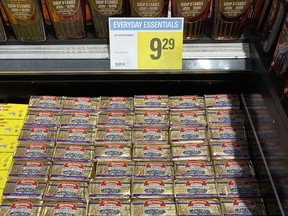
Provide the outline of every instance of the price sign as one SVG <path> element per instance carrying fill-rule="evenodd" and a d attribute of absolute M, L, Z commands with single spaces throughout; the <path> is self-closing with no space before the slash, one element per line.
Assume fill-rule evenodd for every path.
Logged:
<path fill-rule="evenodd" d="M 183 35 L 183 18 L 109 18 L 110 42 L 110 63 L 111 69 L 182 69 L 182 57 Z"/>

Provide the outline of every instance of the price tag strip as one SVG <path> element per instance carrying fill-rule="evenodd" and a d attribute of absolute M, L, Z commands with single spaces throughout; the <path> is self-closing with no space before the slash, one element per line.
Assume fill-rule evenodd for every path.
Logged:
<path fill-rule="evenodd" d="M 110 18 L 109 21 L 110 47 L 110 63 L 111 69 L 182 69 L 182 57 L 183 35 L 183 18 Z"/>

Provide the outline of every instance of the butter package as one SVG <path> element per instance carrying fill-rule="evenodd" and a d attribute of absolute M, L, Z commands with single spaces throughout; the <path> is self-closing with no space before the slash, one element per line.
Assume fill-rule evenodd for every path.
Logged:
<path fill-rule="evenodd" d="M 181 96 L 173 96 L 169 97 L 169 102 L 170 110 L 173 111 L 179 111 L 196 110 L 201 110 L 205 109 L 205 106 L 204 97 L 200 96 L 192 95 L 185 95 Z"/>
<path fill-rule="evenodd" d="M 53 161 L 66 161 L 85 162 L 91 162 L 93 158 L 94 152 L 94 148 L 93 146 L 77 145 L 57 145 L 55 151 L 53 159 Z"/>
<path fill-rule="evenodd" d="M 48 179 L 49 175 L 50 168 L 51 166 L 51 162 L 33 161 L 14 161 L 14 162 L 10 170 L 9 177 L 9 179 Z"/>
<path fill-rule="evenodd" d="M 95 133 L 96 132 L 92 129 L 86 128 L 61 128 L 58 130 L 58 134 L 56 139 L 56 143 L 59 144 L 68 144 L 87 145 L 94 145 Z"/>
<path fill-rule="evenodd" d="M 27 179 L 24 179 L 20 180 L 8 180 L 5 187 L 3 195 L 3 199 L 26 199 L 35 200 L 33 199 L 41 200 L 45 189 L 46 187 L 46 182 L 42 180 Z"/>
<path fill-rule="evenodd" d="M 81 203 L 69 202 L 60 202 L 62 203 L 56 202 L 46 202 L 44 205 L 43 212 L 42 210 L 42 215 L 49 216 L 72 215 L 70 216 L 82 216 L 86 215 L 86 204 Z"/>
<path fill-rule="evenodd" d="M 207 139 L 207 132 L 205 127 L 185 127 L 177 128 L 171 127 L 169 137 L 170 135 L 170 141 L 172 145 L 177 144 L 184 144 L 188 142 L 196 142 L 201 143 L 206 141 Z"/>
<path fill-rule="evenodd" d="M 18 136 L 0 136 L 0 152 L 5 153 L 14 153 L 18 145 Z"/>
<path fill-rule="evenodd" d="M 93 168 L 93 163 L 85 163 L 77 162 L 73 161 L 75 162 L 54 162 L 51 168 L 50 179 L 53 180 L 66 180 L 85 181 L 89 181 L 91 178 L 91 176 Z"/>
<path fill-rule="evenodd" d="M 188 216 L 186 215 L 193 216 L 208 216 L 206 215 L 213 216 L 222 216 L 222 213 L 220 203 L 218 199 L 206 198 L 201 198 L 203 199 L 198 198 L 188 199 L 183 198 L 181 199 L 177 199 L 176 201 L 178 216 Z"/>
<path fill-rule="evenodd" d="M 54 111 L 58 112 L 62 110 L 63 103 L 64 99 L 64 97 L 50 96 L 31 96 L 29 102 L 28 109 L 31 110 L 37 110 Z"/>
<path fill-rule="evenodd" d="M 175 144 L 171 147 L 172 149 L 172 159 L 173 161 L 188 160 L 210 160 L 210 155 L 209 146 L 208 144 L 204 142 L 205 143 L 193 143 L 179 144 Z"/>
<path fill-rule="evenodd" d="M 170 112 L 170 127 L 181 127 L 188 126 L 186 127 L 193 126 L 204 126 L 204 128 L 207 124 L 206 119 L 206 114 L 204 110 L 199 110 L 197 111 L 190 111 L 174 112 Z"/>
<path fill-rule="evenodd" d="M 177 215 L 175 202 L 171 199 L 159 199 L 153 198 L 155 199 L 136 199 L 132 201 L 131 214 L 131 216 L 137 216 L 141 215 L 150 216 L 172 216 Z"/>
<path fill-rule="evenodd" d="M 102 111 L 98 113 L 98 118 L 97 127 L 101 128 L 114 127 L 120 127 L 129 128 L 133 127 L 134 115 L 134 113 L 132 112 L 114 111 L 108 112 L 110 111 Z"/>
<path fill-rule="evenodd" d="M 207 129 L 209 130 L 210 141 L 217 141 L 234 140 L 246 140 L 246 132 L 244 127 L 242 126 L 236 126 L 229 125 L 225 126 L 211 126 Z"/>
<path fill-rule="evenodd" d="M 134 126 L 137 127 L 151 127 L 168 128 L 169 126 L 169 112 L 167 111 L 159 111 L 155 110 L 143 111 L 139 110 L 134 112 L 135 114 Z"/>
<path fill-rule="evenodd" d="M 34 143 L 30 143 L 32 144 L 22 144 L 18 145 L 17 149 L 14 155 L 14 160 L 33 160 L 48 161 L 52 161 L 54 150 L 54 145 L 49 144 L 45 144 L 39 143 L 40 144 Z"/>
<path fill-rule="evenodd" d="M 224 178 L 237 177 L 244 178 L 255 177 L 255 173 L 253 165 L 251 161 L 247 160 L 229 160 L 227 161 L 215 161 L 214 164 L 215 168 L 216 178 Z"/>
<path fill-rule="evenodd" d="M 134 98 L 134 109 L 137 110 L 169 110 L 169 99 L 168 95 L 135 95 Z"/>
<path fill-rule="evenodd" d="M 200 197 L 217 197 L 218 196 L 217 189 L 215 181 L 211 178 L 212 179 L 178 179 L 174 181 L 174 189 L 175 197 L 178 198 Z"/>
<path fill-rule="evenodd" d="M 9 172 L 9 170 L 0 170 L 0 190 L 5 188 L 5 187 L 7 180 Z"/>
<path fill-rule="evenodd" d="M 0 170 L 9 170 L 11 165 L 13 161 L 13 153 L 0 153 Z"/>
<path fill-rule="evenodd" d="M 207 161 L 176 161 L 175 164 L 175 177 L 178 178 L 214 178 L 215 173 L 214 172 L 214 168 L 212 163 Z"/>
<path fill-rule="evenodd" d="M 133 111 L 134 109 L 134 99 L 131 97 L 116 97 L 118 96 L 110 97 L 105 97 L 105 96 L 100 98 L 100 103 L 99 110 L 102 111 L 112 110 L 125 111 Z"/>
<path fill-rule="evenodd" d="M 97 163 L 96 174 L 96 178 L 100 177 L 107 178 L 130 178 L 134 177 L 135 162 L 122 162 L 118 161 L 112 162 L 114 161 L 111 162 L 99 162 Z"/>
<path fill-rule="evenodd" d="M 48 127 L 37 126 L 33 127 L 23 127 L 19 136 L 19 140 L 18 138 L 19 143 L 35 142 L 42 143 L 55 143 L 56 134 L 57 134 L 56 128 L 52 127 Z"/>
<path fill-rule="evenodd" d="M 124 128 L 111 127 L 107 128 L 97 128 L 96 131 L 96 137 L 95 141 L 96 145 L 101 144 L 131 144 L 132 138 L 132 130 L 130 129 Z"/>
<path fill-rule="evenodd" d="M 88 215 L 91 216 L 111 216 L 128 216 L 130 215 L 131 207 L 131 201 L 128 199 L 114 199 L 111 198 L 107 199 L 103 199 L 90 201 L 88 205 L 89 206 Z"/>
<path fill-rule="evenodd" d="M 95 148 L 94 160 L 97 161 L 131 161 L 132 156 L 131 155 L 131 147 L 130 145 L 114 144 L 105 144 L 103 145 L 97 145 Z"/>
<path fill-rule="evenodd" d="M 94 128 L 96 127 L 97 115 L 96 113 L 91 113 L 83 111 L 77 111 L 79 112 L 63 113 L 62 112 L 60 126 L 62 128 L 75 128 L 73 127 L 80 128 Z"/>
<path fill-rule="evenodd" d="M 219 94 L 215 95 L 204 95 L 205 99 L 206 109 L 240 109 L 240 101 L 238 95 L 230 94 Z"/>
<path fill-rule="evenodd" d="M 144 179 L 133 179 L 132 181 L 132 185 L 131 192 L 132 198 L 173 198 L 173 180 L 171 179 L 148 179 L 150 180 Z"/>
<path fill-rule="evenodd" d="M 4 200 L 0 206 L 0 215 L 7 216 L 16 216 L 20 215 L 31 216 L 41 216 L 42 206 L 43 208 L 43 203 L 42 201 L 22 200 L 14 201 Z"/>
<path fill-rule="evenodd" d="M 242 111 L 240 110 L 222 109 L 220 110 L 207 110 L 207 120 L 209 125 L 244 125 L 244 116 Z"/>
<path fill-rule="evenodd" d="M 26 116 L 24 126 L 42 126 L 51 127 L 55 127 L 59 126 L 60 122 L 61 114 L 56 112 L 42 111 L 37 112 L 35 111 L 30 111 Z"/>
<path fill-rule="evenodd" d="M 170 145 L 153 145 L 149 144 L 147 145 L 134 145 L 133 150 L 133 160 L 136 161 L 171 161 L 171 152 Z"/>
<path fill-rule="evenodd" d="M 225 141 L 221 142 L 217 141 L 212 141 L 214 142 L 210 142 L 212 158 L 215 160 L 228 160 L 233 159 L 231 160 L 238 159 L 248 159 L 250 158 L 249 149 L 248 143 L 244 141 L 231 141 L 233 142 Z"/>
<path fill-rule="evenodd" d="M 22 126 L 23 126 L 24 120 L 16 120 L 4 119 L 0 119 L 0 136 L 18 136 L 20 134 Z"/>
<path fill-rule="evenodd" d="M 3 196 L 3 189 L 0 189 L 0 205 L 1 207 L 1 203 L 3 202 L 2 194 Z"/>
<path fill-rule="evenodd" d="M 24 104 L 13 104 L 10 103 L 6 104 L 0 104 L 0 119 L 19 119 L 23 120 L 25 117 L 28 111 L 28 105 Z"/>
<path fill-rule="evenodd" d="M 130 179 L 125 178 L 107 179 L 100 178 L 96 178 L 96 179 L 91 180 L 89 187 L 89 195 L 90 199 L 99 199 L 110 198 L 129 199 L 130 197 Z"/>
<path fill-rule="evenodd" d="M 88 112 L 96 112 L 99 106 L 99 100 L 98 98 L 80 97 L 66 97 L 64 102 L 63 105 L 63 111 L 84 111 L 84 110 Z"/>
<path fill-rule="evenodd" d="M 225 179 L 217 179 L 217 182 L 219 197 L 224 197 L 222 198 L 229 197 L 261 197 L 261 193 L 259 185 L 256 179 L 252 178 L 246 178 L 248 179 L 242 178 L 227 178 Z"/>
<path fill-rule="evenodd" d="M 239 215 L 251 216 L 258 215 L 265 216 L 266 214 L 265 207 L 262 199 L 258 198 L 253 198 L 255 199 L 249 198 L 231 198 L 223 199 L 225 198 L 221 199 L 220 200 L 221 204 L 223 213 L 226 216 L 232 216 Z"/>
<path fill-rule="evenodd" d="M 62 203 L 62 202 L 66 201 L 86 203 L 88 200 L 88 184 L 84 182 L 80 182 L 60 181 L 50 181 L 48 184 L 43 196 L 43 200 L 46 201 L 57 201 Z"/>
<path fill-rule="evenodd" d="M 135 144 L 157 144 L 155 145 L 164 144 L 168 144 L 169 135 L 168 134 L 168 129 L 164 129 L 152 127 L 146 127 L 144 128 L 135 128 L 133 129 L 132 138 L 132 143 Z"/>
<path fill-rule="evenodd" d="M 174 166 L 172 162 L 161 162 L 154 161 L 150 162 L 136 162 L 135 173 L 135 178 L 174 178 Z"/>

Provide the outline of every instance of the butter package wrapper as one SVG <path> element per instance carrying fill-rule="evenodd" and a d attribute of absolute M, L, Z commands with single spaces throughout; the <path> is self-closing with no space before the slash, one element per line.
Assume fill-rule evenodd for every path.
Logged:
<path fill-rule="evenodd" d="M 63 105 L 63 111 L 72 111 L 70 112 L 77 111 L 96 112 L 99 106 L 99 100 L 98 98 L 80 97 L 66 97 L 64 102 Z"/>
<path fill-rule="evenodd" d="M 14 153 L 18 145 L 18 136 L 0 136 L 0 152 L 5 153 Z"/>
<path fill-rule="evenodd" d="M 60 128 L 56 139 L 56 143 L 59 144 L 69 144 L 88 145 L 93 145 L 94 143 L 95 136 L 95 132 L 93 129 L 85 128 Z"/>
<path fill-rule="evenodd" d="M 132 143 L 135 144 L 153 144 L 157 145 L 162 144 L 168 144 L 169 135 L 168 133 L 168 129 L 164 129 L 152 127 L 146 127 L 144 128 L 135 128 L 133 129 L 132 138 Z"/>
<path fill-rule="evenodd" d="M 200 110 L 198 111 L 190 111 L 174 112 L 170 112 L 170 127 L 181 127 L 188 126 L 186 127 L 193 126 L 204 126 L 204 128 L 207 124 L 206 119 L 206 115 L 205 110 Z"/>
<path fill-rule="evenodd" d="M 177 210 L 179 216 L 188 216 L 186 215 L 193 216 L 205 216 L 209 215 L 214 216 L 222 216 L 221 206 L 219 201 L 218 199 L 206 198 L 192 198 L 194 199 L 189 198 L 189 199 L 182 198 L 176 200 Z"/>
<path fill-rule="evenodd" d="M 79 112 L 63 113 L 62 112 L 60 126 L 62 128 L 75 128 L 73 127 L 80 128 L 94 128 L 96 127 L 97 115 L 96 113 L 91 113 L 83 111 L 77 111 Z"/>
<path fill-rule="evenodd" d="M 5 187 L 7 180 L 9 172 L 9 170 L 0 170 L 0 190 L 5 188 Z"/>
<path fill-rule="evenodd" d="M 255 177 L 255 173 L 253 165 L 251 161 L 247 160 L 229 160 L 227 161 L 215 161 L 214 164 L 215 168 L 216 178 L 228 178 L 232 177 L 246 178 Z"/>
<path fill-rule="evenodd" d="M 6 216 L 7 215 L 12 216 L 21 215 L 30 216 L 41 216 L 42 207 L 43 207 L 43 201 L 21 200 L 16 201 L 4 200 L 0 206 L 0 215 Z"/>
<path fill-rule="evenodd" d="M 135 174 L 135 178 L 174 178 L 174 166 L 172 162 L 162 162 L 153 161 L 149 162 L 136 162 Z"/>
<path fill-rule="evenodd" d="M 90 181 L 89 190 L 89 195 L 90 199 L 101 199 L 110 198 L 129 199 L 130 197 L 130 179 L 124 178 L 107 179 L 101 178 L 97 178 Z"/>
<path fill-rule="evenodd" d="M 22 126 L 23 126 L 24 120 L 16 120 L 4 119 L 0 119 L 0 136 L 18 136 L 20 134 Z"/>
<path fill-rule="evenodd" d="M 183 144 L 189 142 L 196 142 L 201 143 L 206 141 L 207 139 L 207 132 L 205 127 L 185 127 L 177 128 L 171 127 L 169 137 L 170 135 L 170 141 L 172 145 L 177 144 Z"/>
<path fill-rule="evenodd" d="M 56 201 L 60 202 L 69 201 L 86 203 L 88 198 L 88 184 L 84 182 L 80 182 L 62 181 L 50 181 L 47 186 L 47 188 L 43 196 L 43 200 L 46 201 Z"/>
<path fill-rule="evenodd" d="M 218 196 L 216 184 L 214 180 L 215 179 L 194 179 L 190 178 L 192 179 L 178 179 L 174 181 L 174 189 L 175 197 L 178 198 L 201 197 L 217 197 Z"/>
<path fill-rule="evenodd" d="M 114 110 L 121 111 L 133 111 L 134 109 L 134 99 L 131 97 L 116 97 L 118 96 L 111 97 L 107 97 L 103 96 L 105 97 L 100 97 L 100 103 L 99 110 L 101 111 L 105 111 L 110 110 L 110 111 Z"/>
<path fill-rule="evenodd" d="M 35 200 L 33 199 L 41 200 L 43 194 L 46 187 L 46 182 L 42 180 L 27 179 L 24 179 L 20 180 L 8 180 L 5 187 L 3 195 L 3 199 L 28 199 Z"/>
<path fill-rule="evenodd" d="M 42 143 L 55 143 L 55 140 L 57 132 L 56 128 L 52 127 L 48 127 L 36 126 L 34 127 L 23 127 L 20 134 L 18 139 L 19 143 L 35 142 Z"/>
<path fill-rule="evenodd" d="M 45 144 L 39 143 L 40 144 L 34 143 L 30 143 L 32 144 L 22 144 L 18 145 L 17 149 L 14 155 L 14 160 L 33 160 L 48 161 L 52 161 L 54 150 L 54 145 L 49 144 Z"/>
<path fill-rule="evenodd" d="M 224 197 L 222 198 L 229 197 L 261 197 L 261 193 L 259 185 L 256 179 L 252 178 L 229 178 L 223 179 L 217 179 L 217 182 L 219 197 Z"/>
<path fill-rule="evenodd" d="M 131 216 L 136 216 L 143 215 L 148 216 L 152 215 L 157 216 L 172 216 L 177 215 L 176 212 L 176 207 L 175 202 L 171 199 L 162 199 L 152 198 L 150 199 L 136 199 L 132 201 L 132 205 Z"/>
<path fill-rule="evenodd" d="M 244 141 L 221 141 L 223 142 L 216 141 L 212 141 L 214 142 L 210 142 L 212 158 L 215 160 L 226 160 L 248 159 L 250 158 L 249 149 L 248 143 Z"/>
<path fill-rule="evenodd" d="M 133 127 L 134 117 L 134 113 L 132 112 L 114 111 L 101 111 L 98 113 L 98 117 L 97 126 L 99 128 L 116 127 L 120 127 L 129 128 Z"/>
<path fill-rule="evenodd" d="M 64 99 L 64 97 L 50 96 L 31 96 L 29 102 L 28 109 L 31 110 L 35 110 L 39 111 L 41 110 L 50 111 L 54 111 L 58 112 L 62 110 L 63 103 Z"/>
<path fill-rule="evenodd" d="M 135 95 L 134 98 L 134 109 L 137 110 L 169 110 L 169 99 L 168 95 Z"/>
<path fill-rule="evenodd" d="M 148 145 L 134 145 L 133 150 L 133 160 L 136 161 L 171 161 L 171 150 L 170 145 L 152 145 L 146 144 Z"/>
<path fill-rule="evenodd" d="M 205 143 L 193 143 L 179 144 L 175 144 L 171 147 L 172 149 L 172 157 L 173 161 L 188 160 L 210 160 L 210 153 L 208 144 L 204 142 Z"/>
<path fill-rule="evenodd" d="M 205 99 L 206 109 L 240 109 L 240 101 L 238 95 L 230 94 L 219 94 L 215 95 L 204 95 Z"/>
<path fill-rule="evenodd" d="M 23 120 L 25 117 L 28 111 L 28 105 L 26 104 L 15 104 L 10 103 L 6 104 L 0 104 L 0 119 L 18 119 Z"/>
<path fill-rule="evenodd" d="M 214 178 L 214 168 L 212 163 L 207 161 L 176 161 L 175 164 L 175 177 L 178 178 Z"/>
<path fill-rule="evenodd" d="M 94 152 L 94 148 L 93 146 L 77 145 L 57 145 L 55 151 L 53 159 L 53 161 L 66 161 L 85 162 L 91 162 L 93 158 Z"/>
<path fill-rule="evenodd" d="M 105 144 L 103 145 L 97 145 L 95 148 L 94 160 L 97 161 L 131 161 L 131 147 L 130 145 L 114 144 Z"/>
<path fill-rule="evenodd" d="M 43 212 L 42 210 L 42 215 L 49 216 L 65 215 L 82 216 L 86 215 L 86 204 L 81 203 L 69 202 L 60 202 L 62 203 L 56 202 L 46 202 L 44 205 Z"/>
<path fill-rule="evenodd" d="M 134 112 L 135 114 L 134 123 L 134 127 L 151 127 L 168 128 L 169 126 L 169 112 L 167 111 L 161 111 L 155 110 L 143 111 L 139 110 Z"/>
<path fill-rule="evenodd" d="M 120 128 L 111 127 L 107 128 L 97 128 L 96 131 L 96 137 L 95 141 L 96 145 L 101 144 L 131 144 L 132 138 L 132 130 L 124 127 Z"/>
<path fill-rule="evenodd" d="M 169 98 L 169 102 L 170 110 L 173 111 L 179 111 L 196 110 L 201 110 L 205 109 L 205 106 L 204 97 L 195 95 L 184 95 L 182 96 L 170 96 Z"/>
<path fill-rule="evenodd" d="M 101 162 L 101 161 L 97 163 L 96 174 L 96 178 L 100 177 L 107 178 L 130 178 L 134 177 L 134 174 L 135 164 L 136 163 L 127 161 L 126 163 L 125 161 L 123 162 L 118 161 L 112 162 Z"/>
<path fill-rule="evenodd" d="M 11 165 L 13 161 L 13 153 L 0 153 L 0 170 L 9 170 Z"/>
<path fill-rule="evenodd" d="M 152 179 L 133 179 L 132 182 L 132 187 L 131 191 L 132 195 L 132 198 L 173 198 L 173 180 L 171 179 L 154 179 L 150 178 Z"/>
<path fill-rule="evenodd" d="M 246 140 L 246 132 L 244 127 L 242 126 L 236 126 L 229 125 L 225 126 L 211 126 L 208 128 L 209 132 L 210 141 L 218 141 L 233 140 L 231 141 L 238 140 Z"/>
<path fill-rule="evenodd" d="M 85 181 L 89 181 L 91 178 L 91 176 L 93 168 L 93 163 L 86 163 L 78 162 L 72 161 L 74 162 L 54 162 L 51 168 L 50 179 L 53 180 L 66 180 Z"/>
<path fill-rule="evenodd" d="M 218 110 L 207 110 L 207 120 L 209 125 L 244 125 L 244 116 L 242 111 L 240 110 L 222 109 Z"/>
<path fill-rule="evenodd" d="M 51 162 L 33 161 L 14 161 L 14 162 L 10 170 L 9 177 L 9 179 L 48 179 L 49 175 L 50 168 L 51 166 Z"/>
<path fill-rule="evenodd" d="M 116 216 L 128 216 L 130 215 L 131 207 L 131 201 L 128 199 L 121 199 L 110 198 L 106 199 L 102 199 L 90 201 L 88 205 L 89 206 L 88 215 L 91 216 L 109 216 L 107 215 Z"/>
<path fill-rule="evenodd" d="M 251 216 L 258 215 L 265 216 L 266 214 L 265 207 L 262 199 L 258 198 L 222 198 L 224 199 L 220 199 L 221 204 L 223 213 L 226 216 L 232 216 L 239 215 Z"/>
<path fill-rule="evenodd" d="M 36 112 L 38 111 L 29 111 L 27 115 L 26 116 L 24 126 L 39 126 L 52 127 L 56 127 L 60 125 L 60 122 L 61 114 L 56 112 L 42 111 Z"/>

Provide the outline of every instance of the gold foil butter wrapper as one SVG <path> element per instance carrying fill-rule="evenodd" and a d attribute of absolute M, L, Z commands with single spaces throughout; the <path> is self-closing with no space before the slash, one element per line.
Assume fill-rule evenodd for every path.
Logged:
<path fill-rule="evenodd" d="M 45 202 L 43 210 L 42 215 L 48 216 L 69 215 L 82 216 L 86 215 L 86 204 L 74 202 L 60 202 L 62 203 L 56 202 Z"/>
<path fill-rule="evenodd" d="M 206 141 L 207 139 L 207 132 L 205 127 L 198 127 L 194 126 L 196 127 L 185 127 L 177 128 L 171 127 L 170 130 L 169 138 L 172 145 L 177 144 L 184 144 L 188 142 L 192 142 L 194 143 L 196 142 L 201 143 Z"/>
<path fill-rule="evenodd" d="M 206 119 L 206 115 L 205 110 L 200 110 L 198 111 L 190 111 L 174 112 L 170 112 L 170 127 L 181 127 L 188 126 L 186 127 L 193 126 L 201 126 L 205 127 L 207 124 Z"/>
<path fill-rule="evenodd" d="M 5 215 L 14 216 L 22 215 L 29 216 L 41 216 L 42 206 L 43 208 L 43 203 L 42 201 L 22 200 L 14 201 L 16 200 L 4 200 L 0 206 L 0 215 L 7 216 Z"/>
<path fill-rule="evenodd" d="M 91 216 L 109 215 L 114 216 L 128 216 L 130 215 L 131 207 L 131 201 L 128 199 L 122 199 L 108 198 L 110 199 L 106 199 L 94 200 L 90 201 L 88 207 L 89 205 L 88 215 Z"/>
<path fill-rule="evenodd" d="M 176 200 L 177 210 L 179 216 L 188 216 L 186 215 L 193 216 L 205 216 L 209 215 L 214 216 L 222 216 L 222 213 L 220 203 L 218 199 L 206 198 L 182 198 Z"/>
<path fill-rule="evenodd" d="M 62 202 L 66 201 L 77 202 L 86 203 L 88 198 L 88 184 L 84 182 L 80 182 L 62 181 L 50 181 L 47 186 L 47 188 L 43 196 L 43 200 L 46 201 L 57 201 L 62 203 Z"/>
<path fill-rule="evenodd" d="M 172 162 L 159 162 L 155 161 L 151 161 L 149 162 L 136 162 L 135 173 L 135 178 L 174 178 L 174 166 Z"/>
<path fill-rule="evenodd" d="M 175 197 L 178 198 L 182 198 L 201 197 L 217 197 L 218 196 L 216 184 L 214 179 L 194 179 L 190 178 L 192 179 L 178 179 L 174 181 L 174 189 Z"/>
<path fill-rule="evenodd" d="M 132 189 L 131 187 L 132 198 L 173 198 L 173 180 L 171 179 L 156 179 L 150 178 L 152 179 L 133 179 L 132 182 Z"/>
<path fill-rule="evenodd" d="M 130 179 L 126 178 L 117 178 L 111 179 L 97 178 L 90 181 L 89 190 L 89 195 L 90 199 L 99 199 L 110 198 L 129 199 L 130 197 L 130 183 L 131 185 Z"/>
<path fill-rule="evenodd" d="M 133 160 L 136 161 L 171 161 L 171 150 L 170 145 L 134 145 L 133 150 Z"/>
<path fill-rule="evenodd" d="M 206 109 L 240 109 L 240 101 L 238 95 L 222 94 L 219 94 L 215 95 L 204 95 L 206 107 Z"/>
<path fill-rule="evenodd" d="M 21 131 L 18 139 L 19 143 L 37 142 L 40 143 L 52 143 L 54 144 L 57 132 L 56 128 L 52 127 L 34 126 L 36 127 L 23 127 Z"/>
<path fill-rule="evenodd" d="M 223 214 L 228 216 L 241 215 L 249 216 L 258 215 L 265 216 L 266 214 L 265 207 L 262 199 L 258 198 L 230 198 L 224 199 L 225 198 L 221 199 L 220 200 L 222 207 Z"/>
<path fill-rule="evenodd" d="M 56 141 L 57 144 L 69 144 L 90 145 L 94 145 L 95 133 L 96 132 L 92 129 L 86 128 L 60 128 L 58 132 L 58 135 Z"/>
<path fill-rule="evenodd" d="M 54 111 L 58 112 L 62 110 L 63 103 L 64 99 L 64 97 L 50 96 L 31 96 L 29 102 L 28 109 L 31 110 L 35 110 L 39 111 L 41 110 L 50 111 Z"/>
<path fill-rule="evenodd" d="M 96 131 L 96 136 L 95 143 L 96 145 L 101 144 L 131 144 L 132 138 L 132 130 L 124 127 L 120 128 L 111 127 L 107 128 L 97 128 Z"/>
<path fill-rule="evenodd" d="M 98 113 L 98 118 L 97 127 L 99 128 L 116 127 L 120 127 L 129 128 L 133 127 L 134 117 L 134 113 L 132 112 L 114 111 L 102 111 Z"/>
<path fill-rule="evenodd" d="M 184 95 L 182 96 L 173 96 L 169 97 L 170 112 L 171 111 L 180 111 L 197 110 L 201 110 L 205 109 L 205 106 L 204 97 L 200 96 L 192 95 Z"/>
<path fill-rule="evenodd" d="M 130 145 L 114 144 L 106 144 L 102 145 L 97 145 L 95 148 L 94 160 L 97 161 L 131 161 L 131 158 L 132 148 Z"/>
<path fill-rule="evenodd" d="M 91 113 L 83 111 L 77 111 L 79 112 L 63 113 L 62 112 L 60 126 L 62 128 L 94 128 L 96 127 L 97 115 L 96 113 Z"/>
<path fill-rule="evenodd" d="M 136 199 L 132 201 L 132 203 L 131 216 L 136 216 L 143 215 L 148 216 L 152 215 L 167 216 L 172 216 L 177 215 L 176 212 L 176 207 L 175 202 L 171 199 L 160 199 L 154 198 L 152 199 Z"/>
<path fill-rule="evenodd" d="M 169 110 L 169 99 L 168 95 L 135 95 L 134 98 L 134 109 L 137 110 Z"/>
<path fill-rule="evenodd" d="M 214 142 L 210 142 L 212 158 L 215 160 L 221 160 L 248 159 L 250 158 L 249 149 L 248 143 L 244 141 L 221 141 L 223 142 L 216 141 L 212 141 Z"/>
<path fill-rule="evenodd" d="M 99 100 L 98 98 L 80 97 L 66 97 L 64 102 L 63 105 L 63 111 L 72 111 L 70 112 L 77 111 L 96 112 L 98 108 L 99 104 Z"/>
<path fill-rule="evenodd" d="M 89 181 L 91 178 L 91 176 L 93 168 L 93 163 L 85 163 L 72 161 L 70 162 L 54 162 L 51 168 L 50 179 L 53 180 L 65 180 L 84 181 Z"/>
<path fill-rule="evenodd" d="M 232 140 L 230 141 L 240 140 L 245 141 L 246 139 L 246 132 L 244 127 L 242 126 L 237 126 L 227 125 L 225 126 L 211 126 L 208 128 L 209 132 L 210 141 L 219 141 Z"/>
<path fill-rule="evenodd" d="M 34 143 L 30 143 L 32 144 L 19 144 L 14 155 L 14 160 L 34 160 L 47 161 L 51 161 L 53 157 L 54 149 L 54 145 L 48 144 L 44 144 L 38 143 L 40 144 Z"/>
<path fill-rule="evenodd" d="M 207 110 L 207 120 L 209 125 L 244 125 L 244 116 L 242 111 L 240 110 L 222 109 L 218 110 Z"/>
<path fill-rule="evenodd" d="M 214 178 L 214 168 L 212 163 L 207 161 L 176 161 L 175 164 L 175 177 L 178 178 Z"/>
<path fill-rule="evenodd" d="M 183 144 L 173 144 L 175 145 L 171 146 L 172 150 L 172 157 L 173 161 L 188 160 L 205 160 L 209 161 L 210 160 L 210 156 L 209 145 L 206 143 L 187 143 Z"/>
<path fill-rule="evenodd" d="M 57 145 L 55 149 L 54 158 L 53 156 L 53 161 L 68 161 L 87 162 L 91 162 L 93 158 L 94 154 L 94 148 L 93 146 L 77 145 Z"/>
<path fill-rule="evenodd" d="M 134 127 L 155 127 L 164 128 L 164 129 L 169 127 L 169 111 L 165 111 L 151 110 L 148 111 L 146 110 L 143 111 L 139 110 L 134 112 L 135 116 L 134 121 Z"/>
<path fill-rule="evenodd" d="M 99 110 L 102 111 L 112 110 L 123 111 L 133 111 L 134 109 L 134 99 L 131 97 L 119 97 L 113 96 L 115 97 L 101 97 L 100 99 L 100 103 Z"/>
<path fill-rule="evenodd" d="M 33 200 L 38 199 L 36 200 L 41 200 L 45 189 L 46 187 L 46 182 L 42 180 L 30 179 L 13 180 L 11 179 L 6 182 L 6 185 L 3 194 L 3 199 L 28 199 Z"/>
<path fill-rule="evenodd" d="M 168 133 L 168 129 L 164 129 L 152 127 L 146 127 L 144 128 L 135 128 L 133 129 L 132 138 L 132 143 L 135 144 L 154 144 L 158 145 L 163 144 L 168 144 L 169 135 Z"/>
<path fill-rule="evenodd" d="M 35 111 L 29 111 L 25 118 L 24 126 L 37 126 L 35 125 L 42 126 L 51 127 L 55 127 L 59 126 L 60 122 L 61 114 L 56 112 L 42 111 L 37 112 Z"/>
<path fill-rule="evenodd" d="M 97 163 L 96 172 L 96 178 L 100 177 L 107 178 L 130 178 L 134 177 L 134 174 L 135 164 L 136 163 L 127 161 L 128 162 L 117 161 L 113 162 L 101 162 L 101 161 Z"/>
<path fill-rule="evenodd" d="M 215 168 L 216 178 L 228 178 L 233 177 L 238 178 L 246 178 L 255 177 L 255 173 L 253 165 L 251 161 L 247 160 L 230 160 L 226 161 L 215 161 L 214 164 Z"/>

